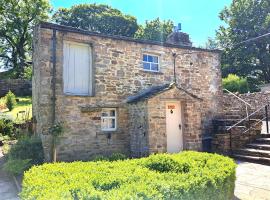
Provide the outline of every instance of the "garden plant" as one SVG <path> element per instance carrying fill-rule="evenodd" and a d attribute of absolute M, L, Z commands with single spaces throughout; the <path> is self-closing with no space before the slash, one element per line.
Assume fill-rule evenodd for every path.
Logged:
<path fill-rule="evenodd" d="M 234 191 L 235 173 L 236 165 L 232 159 L 220 155 L 187 151 L 179 154 L 162 154 L 152 155 L 146 158 L 111 161 L 82 162 L 64 163 L 65 162 L 47 164 L 32 167 L 29 171 L 25 172 L 24 177 L 22 191 L 20 194 L 21 199 L 35 199 L 39 200 L 44 199 L 94 199 L 107 200 L 130 199 L 151 199 L 156 200 L 167 199 L 192 200 L 196 199 L 205 200 L 225 200 L 232 199 Z"/>

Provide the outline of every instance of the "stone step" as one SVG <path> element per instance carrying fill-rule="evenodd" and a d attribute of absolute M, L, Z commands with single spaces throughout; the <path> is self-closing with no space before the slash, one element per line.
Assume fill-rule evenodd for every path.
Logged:
<path fill-rule="evenodd" d="M 265 144 L 270 144 L 270 138 L 259 138 L 255 140 L 256 143 Z"/>
<path fill-rule="evenodd" d="M 263 133 L 259 135 L 261 136 L 259 137 L 264 138 L 270 138 L 270 134 Z"/>
<path fill-rule="evenodd" d="M 248 156 L 261 157 L 266 157 L 270 159 L 270 151 L 268 150 L 264 150 L 249 148 L 242 148 L 244 149 L 239 149 L 234 151 L 233 154 L 244 155 Z"/>
<path fill-rule="evenodd" d="M 238 154 L 234 154 L 233 157 L 240 160 L 252 162 L 256 163 L 260 163 L 270 165 L 270 158 L 265 157 L 251 156 L 244 155 Z"/>
<path fill-rule="evenodd" d="M 270 144 L 264 144 L 253 143 L 245 145 L 249 148 L 255 149 L 266 150 L 270 150 Z"/>

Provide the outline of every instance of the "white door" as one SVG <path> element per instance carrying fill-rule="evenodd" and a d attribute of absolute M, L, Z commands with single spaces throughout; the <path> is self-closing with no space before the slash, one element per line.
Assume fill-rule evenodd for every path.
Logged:
<path fill-rule="evenodd" d="M 175 153 L 179 152 L 184 149 L 183 148 L 182 126 L 181 113 L 181 107 L 180 102 L 167 102 L 166 105 L 166 125 L 167 145 L 167 152 L 170 153 Z"/>

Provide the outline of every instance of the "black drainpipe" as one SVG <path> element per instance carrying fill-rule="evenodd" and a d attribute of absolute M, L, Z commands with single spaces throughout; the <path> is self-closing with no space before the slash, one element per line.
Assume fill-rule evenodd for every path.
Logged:
<path fill-rule="evenodd" d="M 52 127 L 55 123 L 55 119 L 56 117 L 55 118 L 56 113 L 55 109 L 56 105 L 56 90 L 55 92 L 56 88 L 56 41 L 57 43 L 56 38 L 56 31 L 57 30 L 53 29 L 52 46 L 52 63 L 53 67 L 52 72 L 52 99 L 51 97 L 52 101 Z"/>
<path fill-rule="evenodd" d="M 177 54 L 175 53 L 172 54 L 174 59 L 173 61 L 174 73 L 174 81 L 173 81 L 176 85 L 176 60 Z"/>

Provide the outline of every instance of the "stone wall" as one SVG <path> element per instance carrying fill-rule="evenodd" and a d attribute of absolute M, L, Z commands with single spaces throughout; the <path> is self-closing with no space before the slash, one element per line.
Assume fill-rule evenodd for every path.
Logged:
<path fill-rule="evenodd" d="M 258 123 L 255 127 L 246 132 L 244 131 L 246 130 L 236 127 L 231 129 L 230 132 L 223 134 L 217 134 L 213 137 L 212 144 L 212 148 L 213 152 L 219 153 L 221 154 L 230 155 L 231 151 L 232 151 L 245 147 L 245 145 L 253 141 L 260 136 L 261 128 L 262 123 Z"/>
<path fill-rule="evenodd" d="M 166 102 L 180 102 L 181 106 L 182 124 L 182 128 L 183 150 L 202 150 L 201 113 L 200 105 L 204 103 L 201 100 L 190 96 L 183 91 L 175 87 L 174 88 L 152 97 L 142 101 L 131 103 L 129 111 L 130 113 L 129 118 L 131 141 L 131 152 L 133 156 L 148 155 L 146 154 L 166 152 L 167 150 L 166 116 Z"/>
<path fill-rule="evenodd" d="M 247 116 L 246 115 L 246 110 L 245 103 L 242 102 L 231 94 L 225 93 L 224 92 L 222 100 L 223 110 L 221 115 L 228 114 L 238 114 L 243 117 Z M 251 113 L 259 109 L 263 106 L 270 103 L 270 93 L 268 92 L 253 92 L 255 93 L 238 94 L 236 95 L 251 105 L 251 106 L 252 107 L 248 106 L 248 112 Z M 262 111 L 257 114 L 260 115 L 264 114 L 264 110 L 262 110 Z"/>
<path fill-rule="evenodd" d="M 129 125 L 130 143 L 130 147 L 131 155 L 135 157 L 141 157 L 149 154 L 149 136 L 148 132 L 149 128 L 148 111 L 147 101 L 139 101 L 141 102 L 130 104 L 129 107 Z"/>
<path fill-rule="evenodd" d="M 208 133 L 211 127 L 211 120 L 219 113 L 221 108 L 219 99 L 221 95 L 221 75 L 219 63 L 219 53 L 192 48 L 187 48 L 167 47 L 128 40 L 118 39 L 114 39 L 109 37 L 78 33 L 66 31 L 57 31 L 56 80 L 56 120 L 64 122 L 65 126 L 65 132 L 60 141 L 58 148 L 59 156 L 60 160 L 86 159 L 91 155 L 115 151 L 130 151 L 130 137 L 128 129 L 129 120 L 128 110 L 122 103 L 127 97 L 136 93 L 153 85 L 168 83 L 172 82 L 174 78 L 173 73 L 173 60 L 172 53 L 180 54 L 176 60 L 176 64 L 177 84 L 204 100 L 200 106 L 202 123 L 200 134 Z M 47 133 L 52 121 L 52 87 L 51 89 L 52 71 L 51 53 L 52 45 L 52 30 L 38 27 L 35 31 L 33 60 L 34 64 L 33 91 L 33 115 L 37 121 L 37 132 L 44 135 Z M 91 44 L 92 49 L 94 72 L 94 83 L 95 93 L 93 97 L 68 96 L 63 93 L 63 40 L 81 42 Z M 101 131 L 100 124 L 100 111 L 82 112 L 81 108 L 88 105 L 97 106 L 101 108 L 114 107 L 118 108 L 118 127 L 117 131 L 111 133 L 112 139 L 108 140 L 107 135 Z M 157 54 L 160 58 L 160 72 L 156 73 L 148 72 L 144 71 L 142 67 L 142 57 L 143 53 Z M 43 144 L 45 149 L 48 149 L 49 141 L 45 139 Z M 49 159 L 49 154 L 46 150 L 46 158 Z M 198 126 L 195 124 L 194 129 Z M 189 65 L 192 61 L 193 65 Z"/>
<path fill-rule="evenodd" d="M 0 97 L 2 97 L 6 95 L 9 90 L 10 90 L 17 96 L 22 96 L 31 95 L 32 93 L 32 86 L 31 81 L 19 79 L 3 79 L 5 80 L 0 80 Z"/>

